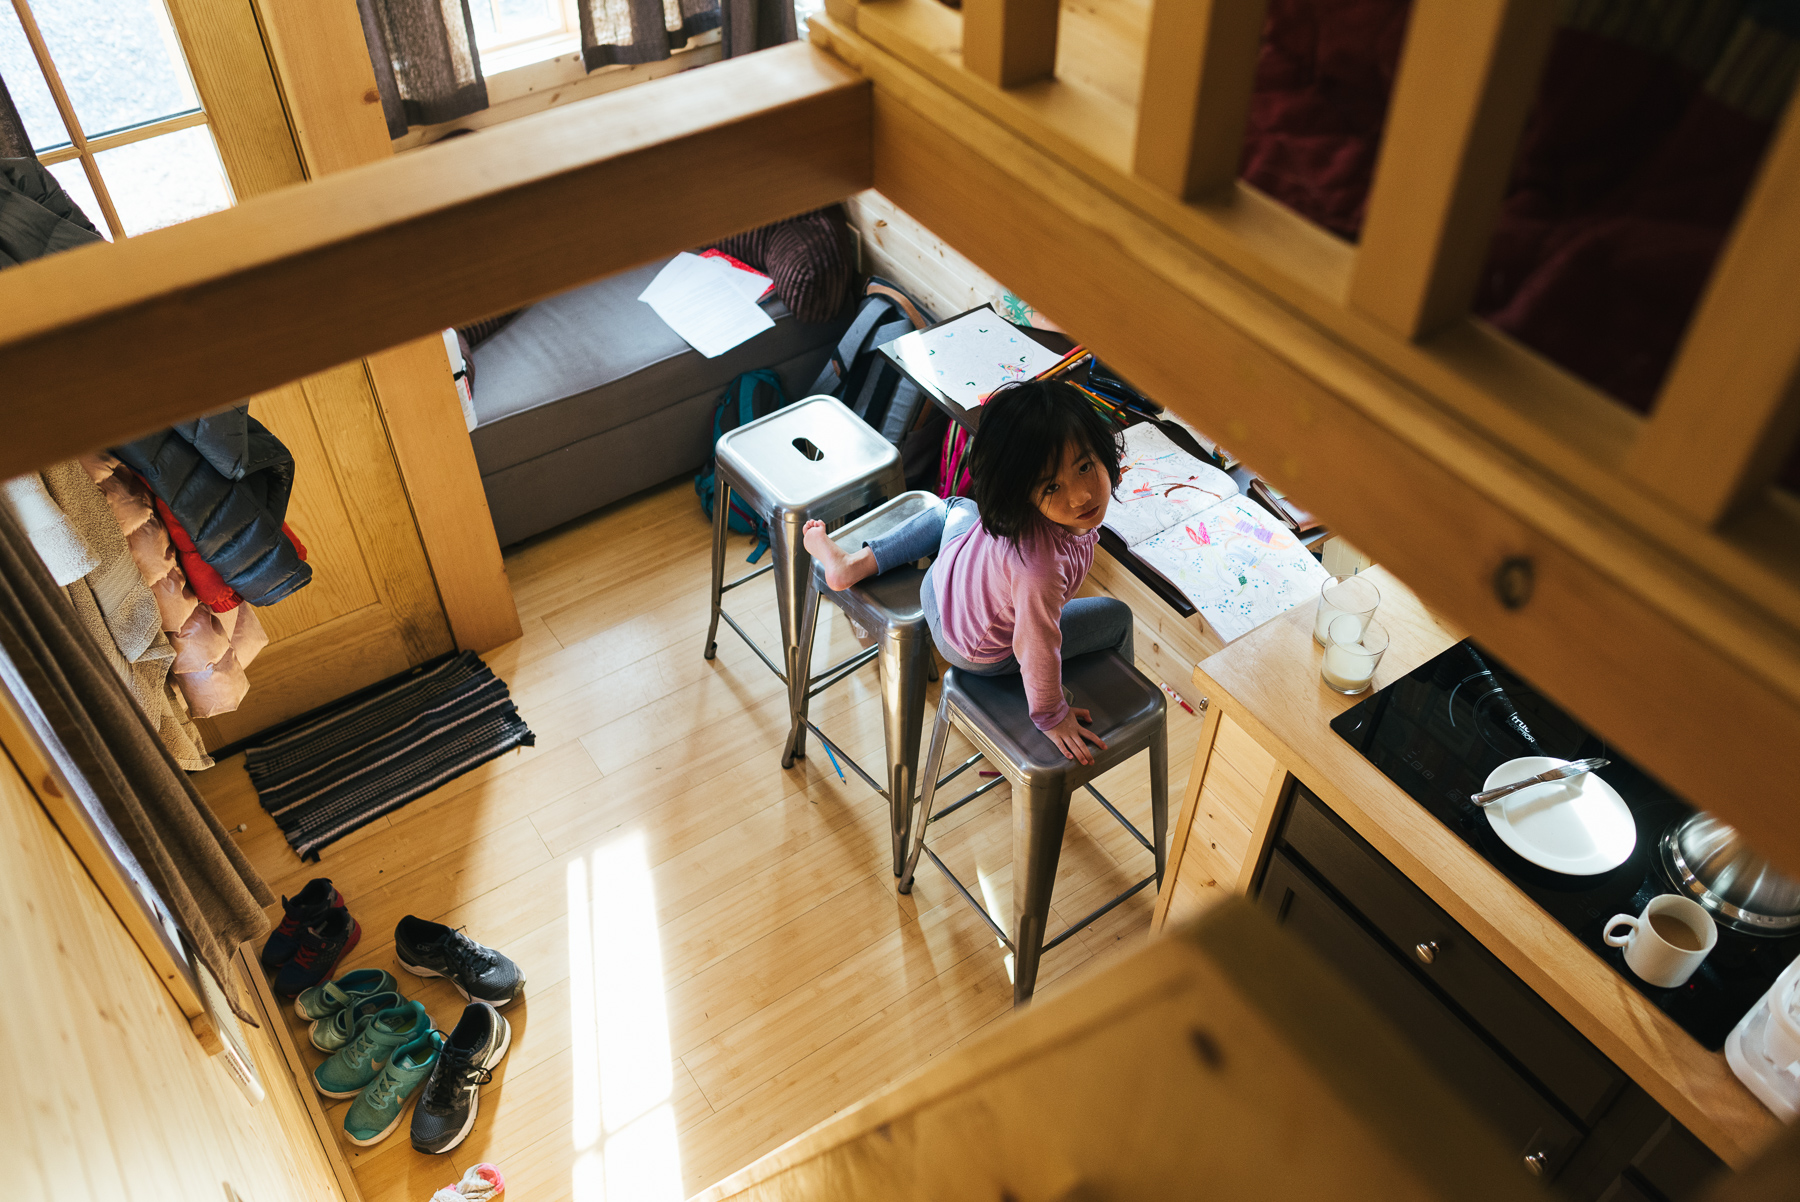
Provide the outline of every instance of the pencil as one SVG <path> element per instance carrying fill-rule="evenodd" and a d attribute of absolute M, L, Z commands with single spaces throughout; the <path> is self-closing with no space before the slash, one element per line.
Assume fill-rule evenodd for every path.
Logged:
<path fill-rule="evenodd" d="M 839 776 L 841 781 L 847 783 L 847 780 L 832 751 L 830 743 L 822 739 L 821 742 L 834 769 Z"/>

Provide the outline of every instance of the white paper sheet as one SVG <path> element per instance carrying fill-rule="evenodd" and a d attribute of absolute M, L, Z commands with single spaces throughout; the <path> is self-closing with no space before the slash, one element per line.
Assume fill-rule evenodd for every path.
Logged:
<path fill-rule="evenodd" d="M 1229 497 L 1185 523 L 1173 527 L 1133 548 L 1137 556 L 1185 592 L 1221 637 L 1229 641 L 1300 604 L 1317 597 L 1327 574 L 1289 529 L 1248 498 L 1240 495 Z"/>
<path fill-rule="evenodd" d="M 983 308 L 949 322 L 895 340 L 891 347 L 913 379 L 927 383 L 966 408 L 975 408 L 994 391 L 1006 383 L 1033 378 L 1059 363 L 1061 357 L 1019 331 L 989 308 Z"/>
<path fill-rule="evenodd" d="M 1230 476 L 1178 447 L 1160 428 L 1147 422 L 1125 428 L 1122 473 L 1104 524 L 1132 547 L 1186 520 L 1241 490 Z"/>
<path fill-rule="evenodd" d="M 701 260 L 720 272 L 723 277 L 753 302 L 758 301 L 773 285 L 772 278 L 755 270 L 735 266 L 727 260 L 713 256 L 701 255 Z"/>
<path fill-rule="evenodd" d="M 724 263 L 685 252 L 669 262 L 640 296 L 675 332 L 706 357 L 713 359 L 774 325 L 773 321 L 727 274 L 741 274 Z"/>

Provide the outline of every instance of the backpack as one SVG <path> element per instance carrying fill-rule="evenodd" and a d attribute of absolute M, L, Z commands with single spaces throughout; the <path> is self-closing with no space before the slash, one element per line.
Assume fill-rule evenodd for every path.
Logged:
<path fill-rule="evenodd" d="M 926 400 L 920 390 L 875 348 L 932 323 L 930 316 L 899 289 L 878 277 L 871 277 L 859 311 L 811 389 L 811 394 L 832 394 L 893 444 L 899 445 L 914 425 Z"/>
<path fill-rule="evenodd" d="M 789 403 L 778 375 L 769 368 L 740 374 L 729 383 L 716 402 L 713 423 L 714 446 L 723 434 L 776 411 Z M 734 496 L 729 504 L 728 527 L 736 532 L 756 535 L 758 542 L 747 562 L 756 563 L 768 546 L 768 532 L 765 522 Z M 710 458 L 693 482 L 704 513 L 712 519 L 716 490 L 716 459 Z"/>

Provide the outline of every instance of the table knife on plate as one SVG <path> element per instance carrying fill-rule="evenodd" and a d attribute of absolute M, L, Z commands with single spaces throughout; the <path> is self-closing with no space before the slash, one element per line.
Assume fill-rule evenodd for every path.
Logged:
<path fill-rule="evenodd" d="M 1535 785 L 1564 780 L 1593 772 L 1608 765 L 1610 761 L 1603 758 L 1590 758 L 1572 762 L 1517 782 L 1471 795 L 1471 801 L 1484 808 L 1517 792 Z"/>

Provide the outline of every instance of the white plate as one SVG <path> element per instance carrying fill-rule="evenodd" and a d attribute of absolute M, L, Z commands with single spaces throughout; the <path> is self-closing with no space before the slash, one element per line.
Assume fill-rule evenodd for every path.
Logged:
<path fill-rule="evenodd" d="M 1608 871 L 1627 861 L 1636 843 L 1636 825 L 1629 808 L 1617 792 L 1595 773 L 1526 788 L 1485 809 L 1487 819 L 1498 836 L 1519 855 L 1537 865 L 1569 875 L 1592 875 Z M 1523 757 L 1507 761 L 1489 773 L 1483 789 L 1498 788 L 1564 765 L 1570 761 L 1548 757 Z"/>

